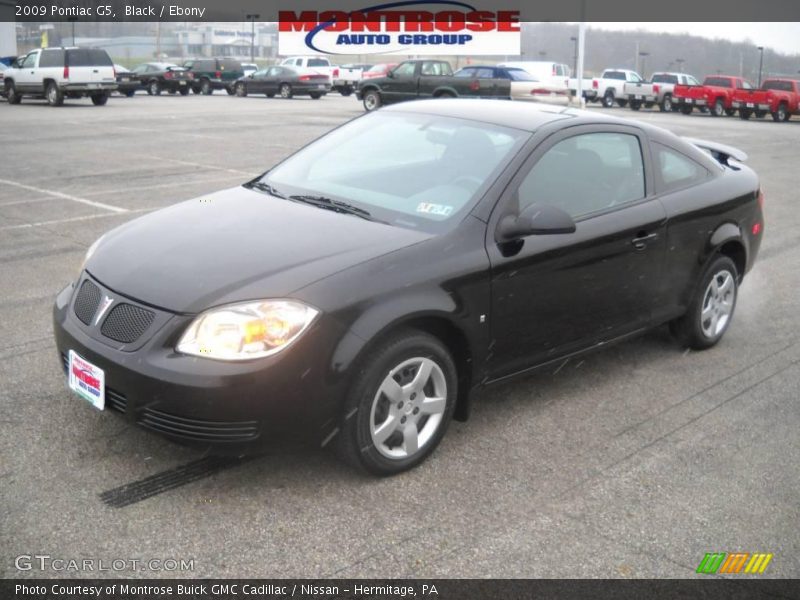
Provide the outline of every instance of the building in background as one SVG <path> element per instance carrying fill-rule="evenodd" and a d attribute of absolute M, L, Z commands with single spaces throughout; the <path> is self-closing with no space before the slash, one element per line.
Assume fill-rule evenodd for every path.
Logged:
<path fill-rule="evenodd" d="M 250 23 L 191 23 L 179 28 L 174 31 L 179 52 L 181 56 L 205 57 L 229 57 L 249 60 L 251 56 L 251 39 L 253 43 L 253 55 L 256 60 L 271 59 L 277 57 L 277 31 L 274 23 L 256 23 L 254 40 Z"/>
<path fill-rule="evenodd" d="M 15 8 L 13 0 L 0 0 L 0 57 L 10 56 L 14 56 L 18 55 L 16 29 L 14 21 Z"/>

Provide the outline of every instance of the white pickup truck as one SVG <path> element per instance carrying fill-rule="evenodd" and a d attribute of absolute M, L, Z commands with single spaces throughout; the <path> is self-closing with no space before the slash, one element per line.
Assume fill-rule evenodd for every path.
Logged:
<path fill-rule="evenodd" d="M 332 64 L 327 57 L 319 56 L 292 56 L 284 59 L 279 65 L 297 68 L 304 70 L 311 70 L 328 75 L 331 81 L 331 87 L 336 90 L 344 96 L 348 96 L 352 94 L 358 86 L 358 84 L 362 78 L 363 69 L 352 65 L 337 66 Z"/>
<path fill-rule="evenodd" d="M 611 108 L 615 102 L 621 107 L 627 106 L 628 100 L 625 94 L 624 88 L 627 83 L 635 83 L 642 82 L 643 78 L 639 74 L 634 71 L 625 69 L 606 69 L 599 78 L 592 79 L 591 88 L 595 93 L 590 99 L 593 101 L 601 100 L 604 107 Z"/>
<path fill-rule="evenodd" d="M 51 106 L 61 106 L 66 98 L 77 98 L 89 96 L 95 105 L 105 105 L 112 91 L 118 88 L 112 60 L 104 49 L 66 48 L 54 48 L 36 49 L 17 59 L 11 67 L 4 72 L 4 87 L 9 104 L 19 104 L 24 96 L 44 97 Z"/>
<path fill-rule="evenodd" d="M 678 108 L 673 102 L 673 91 L 676 84 L 688 85 L 700 85 L 696 78 L 691 75 L 683 73 L 657 72 L 652 75 L 650 82 L 640 82 L 624 83 L 624 95 L 627 97 L 632 110 L 639 110 L 643 104 L 647 109 L 657 104 L 661 112 L 669 112 Z"/>

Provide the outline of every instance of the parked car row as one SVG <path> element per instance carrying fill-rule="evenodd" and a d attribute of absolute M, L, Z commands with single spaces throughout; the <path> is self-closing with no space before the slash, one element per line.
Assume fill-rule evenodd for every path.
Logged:
<path fill-rule="evenodd" d="M 759 118 L 771 113 L 773 120 L 778 122 L 787 121 L 795 114 L 800 114 L 800 84 L 797 80 L 777 78 L 766 79 L 758 90 L 746 79 L 735 76 L 718 75 L 706 77 L 703 84 L 679 85 L 675 87 L 675 100 L 683 114 L 691 114 L 695 108 L 706 109 L 715 117 L 736 115 L 737 110 L 741 119 L 746 120 L 754 115 Z"/>

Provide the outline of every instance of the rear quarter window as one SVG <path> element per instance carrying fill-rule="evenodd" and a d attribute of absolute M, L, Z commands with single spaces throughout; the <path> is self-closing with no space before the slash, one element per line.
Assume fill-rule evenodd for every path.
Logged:
<path fill-rule="evenodd" d="M 663 191 L 671 191 L 691 186 L 699 183 L 706 179 L 709 172 L 700 164 L 679 152 L 661 144 L 654 142 L 652 146 L 655 156 L 655 161 Z"/>
<path fill-rule="evenodd" d="M 766 80 L 763 85 L 763 89 L 790 92 L 794 91 L 793 90 L 792 82 L 788 81 L 784 81 Z"/>
<path fill-rule="evenodd" d="M 39 64 L 40 67 L 64 67 L 65 51 L 61 49 L 47 49 L 42 52 Z"/>

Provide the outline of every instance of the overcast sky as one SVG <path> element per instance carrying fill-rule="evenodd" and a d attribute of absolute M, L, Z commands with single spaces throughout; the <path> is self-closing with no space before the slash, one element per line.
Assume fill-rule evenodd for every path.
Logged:
<path fill-rule="evenodd" d="M 586 24 L 590 27 L 615 30 L 634 30 L 641 29 L 671 33 L 688 33 L 694 35 L 712 38 L 719 38 L 734 41 L 744 41 L 749 39 L 757 46 L 761 45 L 787 54 L 800 54 L 800 23 L 796 22 L 790 23 L 785 22 L 779 23 L 768 22 L 756 23 L 723 22 L 719 23 L 695 22 L 661 22 L 657 23 L 641 22 L 593 22 Z"/>

